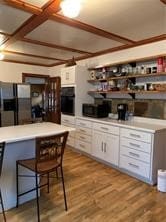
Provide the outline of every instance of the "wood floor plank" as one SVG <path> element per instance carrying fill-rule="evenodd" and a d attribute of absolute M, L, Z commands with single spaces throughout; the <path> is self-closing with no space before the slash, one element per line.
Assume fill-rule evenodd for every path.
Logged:
<path fill-rule="evenodd" d="M 52 182 L 49 195 L 44 189 L 40 198 L 41 218 L 42 222 L 166 222 L 166 193 L 158 192 L 155 186 L 151 186 L 120 172 L 117 170 L 75 152 L 69 149 L 66 149 L 64 160 L 64 171 L 68 205 L 68 211 L 64 211 L 64 205 L 62 187 L 61 183 L 55 179 L 51 179 Z M 36 222 L 36 201 L 33 200 L 29 202 L 7 212 L 6 211 L 7 221 L 10 222 Z M 1 216 L 0 214 L 0 221 L 2 221 Z"/>

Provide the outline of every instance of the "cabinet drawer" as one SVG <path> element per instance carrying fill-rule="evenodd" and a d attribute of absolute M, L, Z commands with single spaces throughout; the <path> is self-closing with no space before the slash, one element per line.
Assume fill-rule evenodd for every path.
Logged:
<path fill-rule="evenodd" d="M 75 123 L 75 117 L 67 116 L 61 116 L 61 121 L 62 125 L 66 125 L 66 124 L 70 125 L 70 124 L 74 125 Z"/>
<path fill-rule="evenodd" d="M 119 135 L 119 127 L 109 125 L 97 123 L 93 123 L 93 129 L 103 132 L 111 133 L 117 135 Z"/>
<path fill-rule="evenodd" d="M 147 153 L 151 153 L 151 144 L 149 143 L 144 143 L 144 142 L 131 139 L 123 137 L 122 137 L 120 141 L 122 147 L 123 146 L 128 147 L 133 149 L 142 151 Z"/>
<path fill-rule="evenodd" d="M 88 135 L 82 134 L 77 132 L 76 134 L 76 138 L 79 140 L 91 143 L 91 139 L 92 137 Z"/>
<path fill-rule="evenodd" d="M 127 147 L 121 146 L 120 150 L 120 154 L 123 155 L 136 159 L 142 161 L 149 163 L 150 163 L 150 158 L 151 158 L 150 154 L 145 153 L 140 151 L 128 148 Z"/>
<path fill-rule="evenodd" d="M 88 128 L 80 127 L 82 126 L 77 126 L 77 132 L 83 134 L 85 134 L 91 136 L 92 132 L 92 129 Z"/>
<path fill-rule="evenodd" d="M 68 136 L 67 143 L 67 145 L 74 147 L 75 147 L 75 141 L 74 137 Z"/>
<path fill-rule="evenodd" d="M 141 141 L 149 143 L 151 143 L 151 139 L 152 135 L 149 133 L 144 132 L 130 129 L 123 129 L 122 127 L 121 132 L 121 136 L 124 137 L 125 137 Z"/>
<path fill-rule="evenodd" d="M 133 159 L 129 157 L 121 155 L 120 158 L 120 167 L 129 171 L 136 174 L 149 179 L 150 171 L 150 165 L 146 163 L 142 162 L 138 160 Z"/>
<path fill-rule="evenodd" d="M 92 122 L 90 121 L 78 119 L 76 121 L 76 125 L 79 126 L 89 128 L 93 127 L 92 126 Z"/>
<path fill-rule="evenodd" d="M 76 140 L 76 148 L 85 152 L 91 154 L 91 144 L 89 143 L 78 140 Z"/>

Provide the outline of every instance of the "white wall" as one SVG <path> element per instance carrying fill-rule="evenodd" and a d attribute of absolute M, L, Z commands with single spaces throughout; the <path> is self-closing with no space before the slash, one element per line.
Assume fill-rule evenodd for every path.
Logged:
<path fill-rule="evenodd" d="M 160 41 L 158 42 L 149 44 L 132 48 L 119 51 L 107 54 L 100 56 L 83 60 L 77 62 L 77 64 L 82 65 L 88 67 L 86 68 L 109 64 L 111 63 L 123 61 L 127 60 L 131 60 L 148 56 L 151 56 L 159 54 L 164 54 L 166 51 L 166 41 Z M 48 67 L 35 66 L 12 63 L 11 63 L 0 61 L 0 81 L 11 82 L 22 82 L 22 74 L 23 72 L 28 73 L 38 74 L 42 74 L 54 76 L 60 76 L 60 70 L 64 65 L 47 68 Z"/>
<path fill-rule="evenodd" d="M 13 82 L 17 83 L 18 82 L 22 82 L 22 73 L 42 74 L 48 75 L 48 71 L 49 71 L 47 67 L 35 66 L 20 64 L 6 62 L 0 61 L 0 81 L 7 82 Z"/>
<path fill-rule="evenodd" d="M 158 55 L 160 54 L 164 54 L 166 51 L 166 40 L 162 40 L 164 41 L 161 41 L 136 47 L 119 51 L 103 55 L 87 59 L 83 60 L 77 62 L 78 65 L 82 65 L 87 67 L 88 68 L 113 63 L 129 60 L 131 60 L 145 57 Z M 62 65 L 60 66 L 56 66 L 49 69 L 49 74 L 52 76 L 56 76 L 60 75 L 60 68 L 63 67 Z"/>

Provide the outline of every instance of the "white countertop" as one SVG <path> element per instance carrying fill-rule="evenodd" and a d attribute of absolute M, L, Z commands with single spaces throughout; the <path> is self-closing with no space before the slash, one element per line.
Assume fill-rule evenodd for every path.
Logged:
<path fill-rule="evenodd" d="M 135 129 L 135 130 L 139 130 L 148 132 L 153 133 L 163 130 L 166 130 L 166 120 L 159 120 L 148 118 L 146 118 L 134 117 L 133 120 L 129 121 L 122 121 L 116 120 L 109 118 L 99 118 L 81 117 L 77 117 L 85 120 L 89 120 L 94 122 L 105 123 L 103 124 L 108 124 L 121 127 Z"/>
<path fill-rule="evenodd" d="M 21 141 L 25 140 L 34 139 L 35 137 L 42 136 L 52 135 L 61 133 L 65 131 L 71 131 L 75 130 L 74 128 L 70 127 L 68 127 L 53 123 L 49 122 L 44 122 L 42 123 L 37 123 L 22 125 L 15 126 L 1 127 L 0 130 L 0 142 L 4 141 L 7 143 L 9 143 Z"/>

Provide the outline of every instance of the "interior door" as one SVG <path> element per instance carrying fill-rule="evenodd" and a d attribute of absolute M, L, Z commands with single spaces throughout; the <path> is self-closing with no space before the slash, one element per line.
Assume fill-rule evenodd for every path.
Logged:
<path fill-rule="evenodd" d="M 61 83 L 61 78 L 59 77 L 50 77 L 46 86 L 46 90 L 45 101 L 47 101 L 48 105 L 47 104 L 46 115 L 46 120 L 52 122 L 60 124 L 61 122 L 61 105 L 60 101 Z"/>

